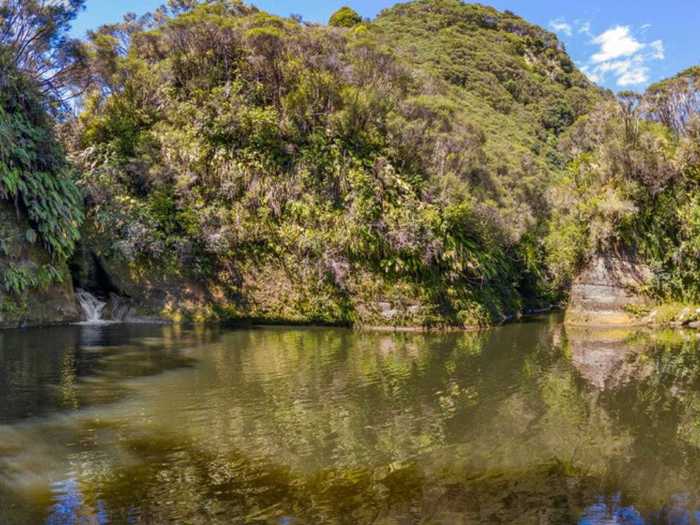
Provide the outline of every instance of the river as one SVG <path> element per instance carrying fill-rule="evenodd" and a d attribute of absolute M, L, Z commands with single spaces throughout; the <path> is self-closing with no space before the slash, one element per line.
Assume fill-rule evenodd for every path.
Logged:
<path fill-rule="evenodd" d="M 0 332 L 0 525 L 128 524 L 368 524 L 574 523 L 583 524 L 696 523 L 700 512 L 700 356 L 697 334 L 680 332 L 639 333 L 567 329 L 556 315 L 476 333 L 420 334 L 365 333 L 332 328 L 190 328 L 114 324 Z"/>

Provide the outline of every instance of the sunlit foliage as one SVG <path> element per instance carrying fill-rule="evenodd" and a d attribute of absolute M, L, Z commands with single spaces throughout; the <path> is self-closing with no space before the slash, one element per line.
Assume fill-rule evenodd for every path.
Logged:
<path fill-rule="evenodd" d="M 651 87 L 645 94 L 621 93 L 616 102 L 606 103 L 582 119 L 565 134 L 561 148 L 571 160 L 566 171 L 552 188 L 550 194 L 554 209 L 547 240 L 552 269 L 561 281 L 570 280 L 589 256 L 598 253 L 620 253 L 633 256 L 650 265 L 655 277 L 648 290 L 660 300 L 697 301 L 700 296 L 698 273 L 700 203 L 697 198 L 700 163 L 699 147 L 700 141 L 700 86 L 696 69 L 692 69 L 674 78 Z"/>
<path fill-rule="evenodd" d="M 546 213 L 545 186 L 558 166 L 555 138 L 600 95 L 571 64 L 555 37 L 510 14 L 457 2 L 419 2 L 384 12 L 377 21 L 342 31 L 272 16 L 234 1 L 215 1 L 162 10 L 155 15 L 101 28 L 89 36 L 90 71 L 99 82 L 87 97 L 77 126 L 67 134 L 73 155 L 80 165 L 96 230 L 110 233 L 114 255 L 136 264 L 176 268 L 236 289 L 240 268 L 251 262 L 280 264 L 304 279 L 316 297 L 329 297 L 327 304 L 312 307 L 323 320 L 355 320 L 356 297 L 374 287 L 380 296 L 405 284 L 432 308 L 434 321 L 461 323 L 499 319 L 522 308 L 524 304 L 551 301 L 540 262 L 543 251 L 536 234 Z M 407 40 L 415 41 L 433 55 L 412 56 Z M 432 26 L 438 23 L 446 29 L 435 36 Z"/>

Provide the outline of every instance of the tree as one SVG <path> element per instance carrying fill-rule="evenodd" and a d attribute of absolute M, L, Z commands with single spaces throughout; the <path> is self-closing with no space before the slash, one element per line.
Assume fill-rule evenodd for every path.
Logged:
<path fill-rule="evenodd" d="M 661 122 L 679 136 L 687 133 L 692 118 L 700 112 L 700 67 L 696 66 L 684 71 L 672 78 L 661 82 L 650 87 L 644 99 L 646 112 L 651 119 Z"/>
<path fill-rule="evenodd" d="M 350 7 L 344 6 L 334 13 L 329 20 L 329 25 L 335 27 L 350 28 L 362 23 L 362 19 L 360 15 L 352 9 Z"/>
<path fill-rule="evenodd" d="M 640 117 L 640 105 L 642 100 L 642 96 L 632 91 L 623 91 L 618 94 L 618 102 L 620 106 L 622 119 L 623 119 L 625 132 L 625 140 L 627 144 L 631 146 L 636 144 L 639 137 Z"/>
<path fill-rule="evenodd" d="M 44 93 L 53 95 L 59 99 L 65 99 L 71 86 L 75 86 L 77 74 L 85 63 L 82 44 L 77 39 L 70 39 L 66 35 L 71 23 L 83 7 L 85 0 L 0 0 L 0 47 L 8 56 L 10 65 L 38 83 Z"/>

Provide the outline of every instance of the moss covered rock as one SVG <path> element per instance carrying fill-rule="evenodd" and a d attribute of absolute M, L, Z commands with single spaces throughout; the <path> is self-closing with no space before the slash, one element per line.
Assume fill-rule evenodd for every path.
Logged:
<path fill-rule="evenodd" d="M 45 249 L 38 244 L 34 232 L 26 218 L 19 214 L 11 203 L 0 200 L 0 328 L 8 328 L 59 324 L 80 321 L 80 313 L 67 265 L 53 262 Z"/>

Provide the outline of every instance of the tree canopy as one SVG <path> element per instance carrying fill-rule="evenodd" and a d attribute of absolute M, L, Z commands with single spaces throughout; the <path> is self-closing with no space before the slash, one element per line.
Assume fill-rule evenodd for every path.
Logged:
<path fill-rule="evenodd" d="M 594 86 L 575 66 L 556 36 L 509 12 L 454 0 L 420 0 L 395 6 L 348 32 L 363 20 L 346 7 L 335 14 L 329 27 L 273 16 L 236 0 L 172 0 L 154 13 L 97 28 L 81 44 L 68 40 L 64 32 L 82 4 L 78 2 L 5 2 L 2 14 L 5 97 L 2 196 L 22 202 L 48 247 L 63 258 L 70 256 L 81 217 L 71 173 L 42 108 L 67 92 L 81 94 L 78 117 L 61 121 L 60 131 L 87 201 L 87 221 L 83 239 L 109 261 L 128 266 L 137 279 L 150 273 L 206 284 L 212 296 L 227 298 L 224 315 L 353 323 L 391 319 L 392 323 L 459 324 L 496 321 L 520 311 L 561 301 L 578 270 L 597 253 L 622 249 L 650 261 L 658 277 L 648 290 L 659 298 L 700 296 L 697 214 L 699 76 L 696 67 L 651 88 L 646 94 L 622 93 L 617 97 Z M 32 94 L 30 103 L 15 95 L 23 86 Z"/>
<path fill-rule="evenodd" d="M 329 25 L 333 27 L 337 27 L 350 28 L 362 23 L 362 17 L 350 7 L 344 6 L 331 15 L 329 21 Z"/>
<path fill-rule="evenodd" d="M 84 5 L 84 0 L 0 0 L 0 48 L 7 56 L 6 60 L 11 66 L 35 81 L 44 92 L 60 99 L 64 98 L 79 79 L 78 73 L 84 62 L 82 51 L 82 45 L 79 40 L 67 37 L 67 32 L 72 21 Z"/>

